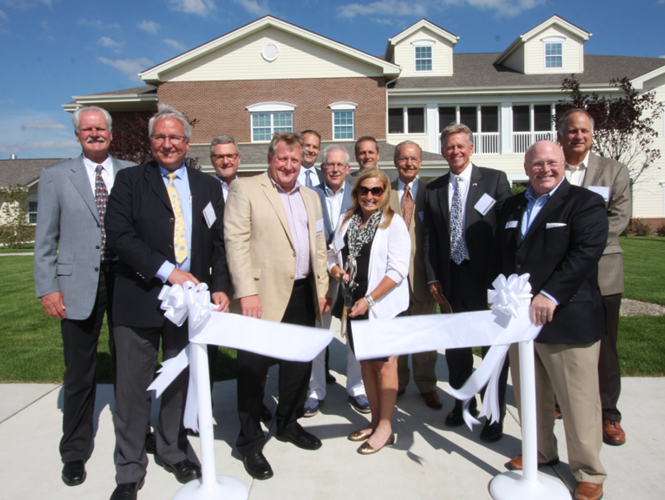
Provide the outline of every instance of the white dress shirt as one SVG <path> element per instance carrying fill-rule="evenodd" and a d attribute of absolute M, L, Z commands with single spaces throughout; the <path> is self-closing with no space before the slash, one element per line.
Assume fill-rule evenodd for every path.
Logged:
<path fill-rule="evenodd" d="M 228 197 L 229 189 L 230 186 L 222 179 L 218 177 L 217 178 L 221 185 L 223 194 L 224 202 L 226 202 Z M 236 177 L 238 176 L 234 177 L 234 180 L 238 178 Z"/>
<path fill-rule="evenodd" d="M 88 176 L 94 198 L 96 179 L 96 169 L 97 165 L 101 165 L 103 168 L 101 175 L 109 194 L 114 183 L 113 168 L 113 163 L 109 155 L 103 163 L 97 163 L 92 161 L 82 154 L 83 162 Z"/>
<path fill-rule="evenodd" d="M 325 199 L 330 220 L 333 227 L 336 227 L 338 221 L 340 216 L 344 199 L 344 194 L 347 187 L 346 181 L 335 194 L 326 184 L 325 187 Z M 347 189 L 351 189 L 350 185 Z"/>
<path fill-rule="evenodd" d="M 309 172 L 309 176 L 311 181 L 312 187 L 316 186 L 320 184 L 319 178 L 317 173 L 317 169 L 313 166 L 307 169 L 304 165 L 301 165 L 300 170 L 298 177 L 298 181 L 301 186 L 307 186 L 306 180 L 307 176 L 307 172 Z"/>
<path fill-rule="evenodd" d="M 419 179 L 416 177 L 413 181 L 408 184 L 410 188 L 412 198 L 415 204 L 415 201 L 417 194 Z M 402 202 L 402 198 L 404 194 L 404 189 L 406 185 L 402 180 L 398 178 L 398 190 L 400 206 Z"/>
<path fill-rule="evenodd" d="M 565 175 L 569 183 L 576 186 L 582 186 L 584 182 L 586 171 L 587 171 L 590 154 L 590 152 L 588 152 L 584 159 L 579 164 L 575 166 L 571 165 L 566 161 L 565 168 Z"/>
<path fill-rule="evenodd" d="M 451 171 L 450 174 L 448 190 L 448 202 L 449 214 L 452 207 L 452 200 L 454 195 L 456 180 L 459 176 L 460 181 L 459 185 L 460 191 L 459 195 L 462 208 L 463 225 L 462 230 L 464 241 L 466 241 L 466 210 L 467 200 L 472 173 L 473 165 L 471 162 L 469 165 L 461 174 L 457 175 Z M 465 259 L 470 260 L 467 245 Z M 451 233 L 451 244 L 452 242 L 452 231 Z"/>

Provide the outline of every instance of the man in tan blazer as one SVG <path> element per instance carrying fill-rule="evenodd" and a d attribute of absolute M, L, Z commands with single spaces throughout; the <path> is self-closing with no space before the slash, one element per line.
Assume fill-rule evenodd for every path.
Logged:
<path fill-rule="evenodd" d="M 423 259 L 422 240 L 424 200 L 426 183 L 420 181 L 418 175 L 422 160 L 422 152 L 419 145 L 410 141 L 405 141 L 395 146 L 394 161 L 399 177 L 391 183 L 391 208 L 397 213 L 401 214 L 408 226 L 411 239 L 411 256 L 409 273 L 410 307 L 403 315 L 415 315 L 434 314 L 437 305 L 429 292 Z M 436 365 L 438 355 L 437 351 L 413 353 L 412 358 L 414 381 L 429 408 L 442 409 L 442 401 L 436 390 L 437 386 Z M 398 360 L 399 387 L 398 394 L 403 394 L 409 382 L 410 373 L 407 355 L 401 355 Z"/>
<path fill-rule="evenodd" d="M 593 119 L 584 109 L 571 109 L 562 116 L 558 125 L 558 136 L 566 158 L 566 177 L 571 184 L 581 186 L 601 194 L 605 200 L 609 225 L 608 241 L 599 265 L 599 275 L 598 282 L 605 308 L 607 329 L 607 335 L 601 342 L 598 370 L 603 419 L 603 439 L 606 444 L 621 445 L 625 443 L 625 433 L 620 425 L 621 414 L 617 407 L 621 386 L 619 357 L 617 351 L 617 340 L 621 295 L 624 289 L 623 269 L 620 244 L 618 238 L 629 222 L 632 204 L 629 171 L 625 165 L 614 160 L 597 156 L 590 152 L 593 139 Z"/>
<path fill-rule="evenodd" d="M 270 321 L 312 326 L 329 310 L 327 259 L 322 211 L 318 195 L 297 182 L 303 155 L 303 139 L 297 134 L 283 133 L 274 135 L 268 151 L 268 172 L 258 176 L 238 179 L 231 184 L 224 217 L 224 235 L 232 284 L 235 292 L 230 311 Z M 241 429 L 236 445 L 242 455 L 246 471 L 255 479 L 269 479 L 274 473 L 262 452 L 266 440 L 259 422 L 267 373 L 272 360 L 268 357 L 245 351 L 238 351 L 237 394 Z M 302 449 L 315 450 L 321 447 L 321 441 L 298 425 L 297 419 L 302 417 L 311 370 L 311 362 L 305 363 L 280 360 L 279 403 L 276 412 L 277 440 L 291 442 Z"/>

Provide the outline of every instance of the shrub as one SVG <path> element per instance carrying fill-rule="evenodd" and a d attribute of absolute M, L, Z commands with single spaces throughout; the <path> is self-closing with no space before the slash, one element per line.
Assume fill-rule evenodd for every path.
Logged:
<path fill-rule="evenodd" d="M 661 237 L 665 237 L 665 223 L 662 223 L 656 230 L 656 232 L 657 236 Z"/>
<path fill-rule="evenodd" d="M 651 232 L 651 227 L 646 223 L 640 219 L 631 219 L 626 229 L 623 234 L 630 236 L 649 236 Z"/>

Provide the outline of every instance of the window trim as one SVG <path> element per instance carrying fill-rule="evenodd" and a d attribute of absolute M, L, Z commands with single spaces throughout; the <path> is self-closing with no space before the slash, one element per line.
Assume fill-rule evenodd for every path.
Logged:
<path fill-rule="evenodd" d="M 430 39 L 420 39 L 412 42 L 414 58 L 414 72 L 421 73 L 429 73 L 434 71 L 434 52 L 433 48 L 436 42 Z M 431 68 L 425 70 L 417 68 L 417 64 L 418 60 L 426 60 L 426 58 L 417 58 L 417 47 L 431 47 L 431 53 L 429 59 Z"/>
<path fill-rule="evenodd" d="M 389 109 L 401 109 L 402 111 L 403 120 L 402 124 L 403 126 L 404 132 L 398 133 L 392 133 L 388 131 L 389 135 L 425 135 L 428 133 L 427 114 L 427 109 L 426 105 L 407 105 L 400 106 L 389 106 L 386 113 L 387 123 L 389 120 Z M 424 128 L 423 132 L 414 132 L 410 131 L 409 124 L 408 108 L 415 109 L 423 109 L 423 120 L 424 118 L 423 128 Z"/>
<path fill-rule="evenodd" d="M 543 43 L 543 61 L 545 70 L 560 70 L 564 68 L 564 43 L 567 37 L 559 36 L 552 36 L 541 39 Z M 551 57 L 561 57 L 561 66 L 547 66 L 547 48 L 548 44 L 559 44 L 561 48 L 561 52 L 560 56 L 548 56 Z"/>
<path fill-rule="evenodd" d="M 270 142 L 270 139 L 266 140 L 254 140 L 254 133 L 253 118 L 254 114 L 270 114 L 271 116 L 270 133 L 271 137 L 274 132 L 273 113 L 291 113 L 291 132 L 293 132 L 294 128 L 293 112 L 297 106 L 293 104 L 282 102 L 263 102 L 247 106 L 246 108 L 250 113 L 250 135 L 251 143 L 266 143 Z"/>
<path fill-rule="evenodd" d="M 28 212 L 27 210 L 28 222 L 30 224 L 36 224 L 37 220 L 38 208 L 38 201 L 30 200 L 28 202 Z M 30 219 L 33 214 L 34 216 L 35 222 L 30 222 Z M 34 211 L 30 209 L 34 207 Z"/>
<path fill-rule="evenodd" d="M 332 112 L 331 114 L 332 134 L 333 141 L 345 141 L 354 140 L 355 136 L 355 110 L 359 105 L 356 103 L 344 101 L 340 101 L 328 105 Z M 335 135 L 335 111 L 348 111 L 352 112 L 352 125 L 351 123 L 352 137 L 350 138 L 337 138 Z"/>

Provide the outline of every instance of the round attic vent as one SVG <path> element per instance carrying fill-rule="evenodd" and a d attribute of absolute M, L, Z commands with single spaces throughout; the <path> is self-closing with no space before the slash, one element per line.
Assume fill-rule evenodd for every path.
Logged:
<path fill-rule="evenodd" d="M 279 48 L 273 43 L 267 43 L 262 50 L 262 56 L 266 61 L 271 62 L 277 59 L 279 55 Z"/>

